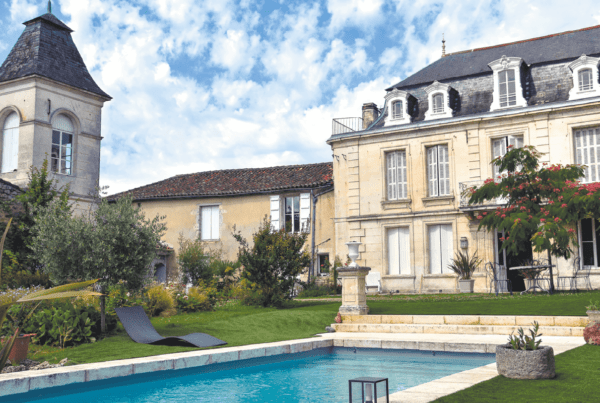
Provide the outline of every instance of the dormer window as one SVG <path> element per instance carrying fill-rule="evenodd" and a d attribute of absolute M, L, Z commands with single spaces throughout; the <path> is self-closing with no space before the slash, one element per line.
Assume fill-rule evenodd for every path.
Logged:
<path fill-rule="evenodd" d="M 439 83 L 438 81 L 434 81 L 431 85 L 425 88 L 428 95 L 428 103 L 429 107 L 425 114 L 424 120 L 428 120 L 444 118 L 449 118 L 453 116 L 453 110 L 449 107 L 450 101 L 450 92 L 452 88 L 447 84 Z"/>
<path fill-rule="evenodd" d="M 394 89 L 385 96 L 387 107 L 387 116 L 385 119 L 385 126 L 404 124 L 411 122 L 411 117 L 408 110 L 408 102 L 409 94 L 403 90 Z"/>
<path fill-rule="evenodd" d="M 598 83 L 598 65 L 600 58 L 589 57 L 584 54 L 579 58 L 568 65 L 573 73 L 573 87 L 569 93 L 569 100 L 573 100 L 598 96 L 600 96 L 600 87 Z"/>
<path fill-rule="evenodd" d="M 523 107 L 527 106 L 527 102 L 523 96 L 521 81 L 521 65 L 524 61 L 518 57 L 512 57 L 502 56 L 502 58 L 492 62 L 488 66 L 492 69 L 494 82 L 493 101 L 489 111 L 492 111 L 506 108 L 519 107 Z"/>

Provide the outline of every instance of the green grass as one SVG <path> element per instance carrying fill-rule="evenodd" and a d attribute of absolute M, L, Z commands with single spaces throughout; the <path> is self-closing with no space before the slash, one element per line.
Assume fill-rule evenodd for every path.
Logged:
<path fill-rule="evenodd" d="M 332 323 L 340 305 L 339 303 L 316 302 L 292 302 L 289 309 L 281 309 L 248 307 L 239 305 L 210 312 L 204 312 L 177 315 L 169 318 L 152 318 L 151 322 L 162 336 L 175 336 L 198 332 L 207 333 L 225 341 L 229 344 L 221 347 L 229 347 L 312 337 L 316 334 L 325 332 L 325 327 Z M 44 346 L 31 346 L 28 358 L 38 361 L 58 362 L 66 356 L 72 364 L 79 364 L 131 358 L 197 350 L 197 348 L 138 344 L 132 341 L 119 323 L 116 333 L 98 342 L 64 349 Z"/>
<path fill-rule="evenodd" d="M 597 384 L 600 379 L 600 346 L 584 345 L 556 356 L 556 378 L 547 380 L 516 380 L 499 376 L 448 396 L 435 400 L 440 403 L 485 402 L 508 402 L 514 403 L 525 402 L 529 403 L 566 402 L 600 402 L 600 389 Z"/>

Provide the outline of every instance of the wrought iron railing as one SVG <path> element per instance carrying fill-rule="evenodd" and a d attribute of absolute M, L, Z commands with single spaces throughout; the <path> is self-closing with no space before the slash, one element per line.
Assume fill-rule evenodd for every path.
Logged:
<path fill-rule="evenodd" d="M 363 119 L 359 117 L 354 117 L 352 118 L 334 118 L 332 122 L 332 135 L 342 134 L 352 132 L 363 130 Z"/>

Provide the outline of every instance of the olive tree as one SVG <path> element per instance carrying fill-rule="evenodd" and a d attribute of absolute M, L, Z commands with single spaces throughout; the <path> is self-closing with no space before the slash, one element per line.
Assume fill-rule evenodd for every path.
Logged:
<path fill-rule="evenodd" d="M 167 230 L 162 217 L 155 216 L 152 220 L 146 219 L 140 208 L 134 207 L 130 197 L 123 197 L 111 204 L 104 198 L 97 207 L 91 210 L 89 216 L 75 216 L 59 209 L 52 208 L 52 204 L 45 208 L 41 208 L 35 218 L 32 247 L 36 257 L 43 266 L 42 271 L 47 272 L 56 284 L 64 284 L 73 279 L 99 279 L 99 284 L 103 293 L 107 286 L 117 284 L 120 280 L 124 281 L 129 289 L 134 290 L 142 288 L 150 274 L 150 266 L 157 253 L 157 246 L 161 236 Z M 101 329 L 105 332 L 105 297 L 101 296 Z"/>

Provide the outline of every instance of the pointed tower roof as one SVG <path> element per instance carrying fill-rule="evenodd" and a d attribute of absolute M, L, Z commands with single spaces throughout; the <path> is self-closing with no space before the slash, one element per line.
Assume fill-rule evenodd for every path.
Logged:
<path fill-rule="evenodd" d="M 99 88 L 91 76 L 71 37 L 72 30 L 50 12 L 23 23 L 26 27 L 17 42 L 0 68 L 0 82 L 3 82 L 34 75 L 38 75 L 81 89 L 88 91 L 106 98 L 113 99 Z"/>

